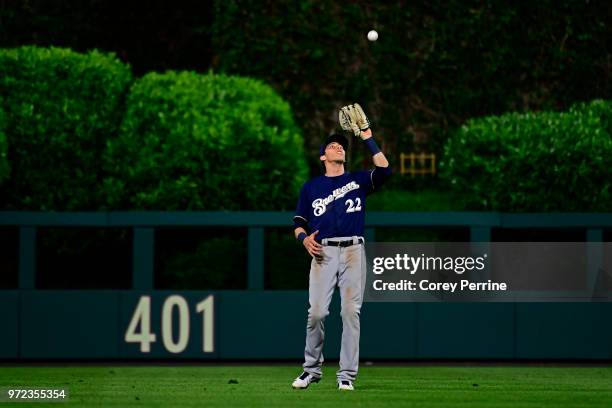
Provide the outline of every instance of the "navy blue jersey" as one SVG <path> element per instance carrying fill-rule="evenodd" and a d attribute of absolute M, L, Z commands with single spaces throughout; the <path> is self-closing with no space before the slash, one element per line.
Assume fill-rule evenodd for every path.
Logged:
<path fill-rule="evenodd" d="M 294 219 L 299 218 L 308 224 L 308 234 L 320 230 L 315 239 L 320 242 L 324 238 L 355 236 L 363 236 L 365 216 L 366 195 L 376 191 L 389 177 L 391 173 L 391 168 L 376 167 L 375 169 L 366 171 L 346 172 L 342 175 L 333 177 L 319 176 L 305 183 L 301 190 Z"/>

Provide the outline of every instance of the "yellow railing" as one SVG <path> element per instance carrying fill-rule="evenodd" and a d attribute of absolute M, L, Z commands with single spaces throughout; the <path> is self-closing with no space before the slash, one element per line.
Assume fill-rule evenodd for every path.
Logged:
<path fill-rule="evenodd" d="M 436 174 L 436 155 L 433 153 L 400 153 L 400 159 L 401 175 L 410 174 L 412 178 L 416 175 L 425 175 L 429 174 L 434 175 Z M 407 166 L 407 160 L 409 165 Z"/>

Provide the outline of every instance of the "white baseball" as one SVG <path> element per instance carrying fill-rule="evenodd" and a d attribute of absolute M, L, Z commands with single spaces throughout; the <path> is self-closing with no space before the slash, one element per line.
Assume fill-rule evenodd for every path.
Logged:
<path fill-rule="evenodd" d="M 369 41 L 375 41 L 378 39 L 378 35 L 377 31 L 373 30 L 372 30 L 368 32 L 367 37 Z"/>

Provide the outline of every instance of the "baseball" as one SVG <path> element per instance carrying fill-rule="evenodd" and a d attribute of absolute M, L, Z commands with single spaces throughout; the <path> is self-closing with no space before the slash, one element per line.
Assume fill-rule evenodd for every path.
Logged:
<path fill-rule="evenodd" d="M 375 41 L 378 39 L 378 35 L 377 31 L 373 30 L 372 30 L 368 32 L 367 37 L 369 41 Z"/>

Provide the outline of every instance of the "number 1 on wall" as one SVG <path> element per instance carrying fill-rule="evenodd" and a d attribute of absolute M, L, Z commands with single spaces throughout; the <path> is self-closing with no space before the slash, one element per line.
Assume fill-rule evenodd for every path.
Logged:
<path fill-rule="evenodd" d="M 212 295 L 209 295 L 208 297 L 196 305 L 196 310 L 198 313 L 202 312 L 203 322 L 202 326 L 203 328 L 203 352 L 214 352 L 214 338 L 213 333 L 214 327 L 213 323 L 214 309 L 214 299 Z"/>

